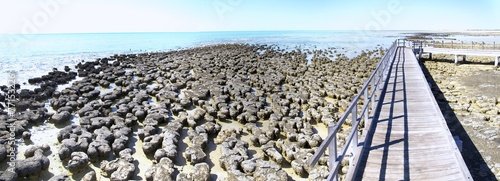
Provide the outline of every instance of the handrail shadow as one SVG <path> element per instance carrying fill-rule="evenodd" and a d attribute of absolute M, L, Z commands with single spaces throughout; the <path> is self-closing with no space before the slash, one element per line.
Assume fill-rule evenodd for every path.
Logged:
<path fill-rule="evenodd" d="M 406 82 L 405 65 L 406 61 L 405 57 L 405 53 L 403 50 L 403 59 L 405 59 L 403 62 L 402 66 L 403 82 L 403 90 L 404 99 L 403 103 L 404 117 L 404 180 L 410 180 L 410 176 L 409 157 L 409 138 L 408 134 L 409 130 L 408 121 L 408 111 Z"/>
<path fill-rule="evenodd" d="M 377 110 L 373 118 L 369 133 L 365 140 L 366 148 L 360 156 L 360 160 L 366 160 L 369 151 L 382 148 L 384 149 L 382 157 L 379 179 L 381 180 L 385 180 L 387 169 L 388 152 L 391 145 L 397 144 L 403 142 L 404 146 L 404 179 L 409 181 L 410 175 L 409 169 L 408 126 L 407 105 L 406 90 L 404 66 L 405 64 L 404 53 L 404 49 L 397 48 L 399 54 L 397 62 L 395 57 L 392 64 L 396 64 L 395 70 L 392 65 L 387 75 L 392 75 L 393 70 L 396 73 L 388 79 L 381 94 L 380 101 L 377 106 Z M 404 118 L 404 129 L 405 133 L 403 138 L 391 141 L 391 135 L 393 119 L 399 119 Z M 387 129 L 384 143 L 379 145 L 372 145 L 373 136 L 378 124 L 387 121 Z M 399 103 L 403 103 L 403 108 L 404 110 L 403 115 L 394 116 L 394 106 Z M 390 106 L 389 116 L 388 118 L 380 119 L 380 111 L 383 106 Z M 364 173 L 366 166 L 366 162 L 360 162 L 358 173 L 355 177 L 356 180 L 361 180 L 360 176 Z M 403 91 L 403 100 L 396 100 L 396 94 L 401 91 Z M 385 96 L 390 94 L 392 96 L 389 102 L 384 102 Z M 387 90 L 389 84 L 392 84 L 392 90 Z M 397 84 L 403 84 L 402 90 Z M 401 70 L 402 76 L 397 75 Z M 397 80 L 402 77 L 402 81 Z M 398 69 L 402 68 L 402 70 Z"/>
<path fill-rule="evenodd" d="M 363 87 L 353 99 L 350 105 L 338 121 L 332 126 L 328 126 L 328 135 L 317 149 L 313 156 L 308 162 L 310 167 L 312 167 L 317 164 L 319 160 L 328 147 L 330 173 L 329 174 L 327 180 L 338 180 L 338 172 L 342 161 L 346 156 L 348 149 L 351 148 L 351 152 L 356 154 L 351 158 L 358 161 L 358 151 L 364 150 L 363 148 L 357 149 L 360 145 L 358 138 L 360 122 L 364 121 L 368 123 L 370 112 L 374 111 L 369 109 L 371 104 L 372 110 L 375 106 L 375 98 L 379 91 L 381 91 L 380 87 L 381 83 L 385 88 L 389 79 L 388 79 L 385 72 L 388 71 L 389 67 L 394 61 L 394 55 L 398 47 L 399 41 L 395 41 L 391 47 L 379 62 L 368 80 L 364 83 Z M 344 123 L 345 123 L 349 116 L 351 116 L 352 124 L 349 134 L 339 154 L 337 150 L 337 134 Z M 355 161 L 351 163 L 348 171 L 346 177 L 352 177 L 352 175 L 355 171 L 357 167 Z M 363 97 L 363 106 L 358 105 L 358 101 Z M 359 112 L 358 111 L 358 107 L 362 107 Z"/>
<path fill-rule="evenodd" d="M 445 96 L 440 96 L 443 94 L 441 90 L 435 81 L 432 75 L 422 61 L 420 61 L 420 66 L 428 82 L 432 87 L 439 95 L 434 95 L 435 97 L 439 96 L 444 99 L 436 99 L 443 115 L 447 115 L 447 119 L 446 121 L 449 128 L 455 128 L 450 130 L 453 136 L 458 136 L 462 142 L 463 149 L 462 150 L 462 156 L 474 180 L 497 180 L 494 173 L 488 168 L 487 172 L 480 173 L 479 169 L 481 164 L 487 164 L 483 158 L 477 148 L 474 144 L 469 135 L 464 128 L 456 115 L 449 104 Z M 426 61 L 433 61 L 435 60 L 423 59 Z"/>

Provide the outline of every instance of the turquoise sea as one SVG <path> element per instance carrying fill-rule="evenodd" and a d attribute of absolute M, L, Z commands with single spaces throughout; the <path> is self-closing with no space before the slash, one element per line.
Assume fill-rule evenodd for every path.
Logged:
<path fill-rule="evenodd" d="M 371 50 L 379 46 L 387 48 L 396 39 L 412 33 L 407 31 L 373 31 L 369 32 L 359 31 L 254 31 L 248 32 L 243 31 L 239 32 L 198 32 L 176 33 L 100 33 L 78 34 L 48 34 L 26 35 L 0 35 L 0 85 L 5 85 L 9 71 L 17 71 L 18 75 L 17 79 L 21 83 L 26 82 L 28 78 L 42 75 L 55 68 L 61 69 L 67 65 L 72 67 L 79 61 L 87 61 L 116 54 L 129 53 L 140 53 L 173 50 L 205 45 L 225 43 L 241 43 L 274 45 L 287 50 L 291 50 L 299 48 L 322 49 L 333 47 L 339 49 L 338 53 L 342 53 L 349 57 L 353 57 L 363 50 Z"/>

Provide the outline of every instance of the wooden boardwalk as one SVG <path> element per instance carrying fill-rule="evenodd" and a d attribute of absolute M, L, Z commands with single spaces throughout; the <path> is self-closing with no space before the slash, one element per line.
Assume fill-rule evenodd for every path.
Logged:
<path fill-rule="evenodd" d="M 399 47 L 396 52 L 392 66 L 388 71 L 389 76 L 387 84 L 381 94 L 377 109 L 365 137 L 363 148 L 359 155 L 358 164 L 353 173 L 353 180 L 437 180 L 441 181 L 448 180 L 473 180 L 449 130 L 415 56 L 410 48 Z"/>
<path fill-rule="evenodd" d="M 459 59 L 458 57 L 462 56 L 462 60 L 466 60 L 466 56 L 468 55 L 477 56 L 486 56 L 493 57 L 494 67 L 498 67 L 500 59 L 500 51 L 498 50 L 483 50 L 463 49 L 457 49 L 439 48 L 427 47 L 423 47 L 422 54 L 429 54 L 429 58 L 432 59 L 432 55 L 435 54 L 450 54 L 455 56 L 455 63 L 458 63 Z"/>

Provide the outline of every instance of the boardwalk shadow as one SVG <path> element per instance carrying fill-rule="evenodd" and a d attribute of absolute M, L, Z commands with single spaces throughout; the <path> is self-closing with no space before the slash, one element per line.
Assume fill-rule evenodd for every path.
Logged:
<path fill-rule="evenodd" d="M 373 118 L 373 122 L 370 127 L 369 136 L 366 137 L 365 144 L 366 149 L 362 152 L 360 160 L 366 160 L 368 156 L 369 151 L 379 149 L 383 149 L 383 153 L 381 163 L 379 179 L 384 181 L 389 170 L 387 170 L 387 165 L 389 154 L 389 147 L 392 145 L 399 144 L 403 141 L 404 147 L 403 151 L 404 157 L 404 180 L 409 180 L 410 176 L 409 161 L 408 117 L 406 90 L 404 66 L 405 61 L 404 58 L 404 51 L 399 51 L 400 57 L 393 59 L 395 67 L 391 67 L 388 73 L 390 76 L 394 71 L 396 76 L 392 76 L 387 79 L 380 95 L 381 95 L 380 100 L 384 100 L 386 96 L 391 96 L 387 102 L 379 101 Z M 391 140 L 392 124 L 395 119 L 404 119 L 404 137 L 400 139 Z M 384 143 L 377 145 L 373 145 L 373 134 L 377 128 L 378 124 L 387 124 L 387 128 Z M 360 180 L 367 167 L 366 162 L 360 162 L 357 172 L 355 176 L 355 180 Z M 380 117 L 380 114 L 382 107 L 389 107 L 389 117 Z M 402 105 L 399 104 L 403 104 L 403 115 L 395 115 L 394 107 Z M 402 91 L 403 99 L 397 99 L 395 94 L 400 94 Z M 389 85 L 392 85 L 392 89 L 387 90 Z"/>
<path fill-rule="evenodd" d="M 443 115 L 445 116 L 448 126 L 450 129 L 453 136 L 458 136 L 463 143 L 462 156 L 474 180 L 497 180 L 494 173 L 489 169 L 485 172 L 480 169 L 481 165 L 485 165 L 486 163 L 478 150 L 468 134 L 462 125 L 446 99 L 441 90 L 428 70 L 424 64 L 420 63 L 423 72 L 428 82 L 432 86 L 432 91 L 435 97 L 441 97 L 441 100 L 436 99 Z"/>

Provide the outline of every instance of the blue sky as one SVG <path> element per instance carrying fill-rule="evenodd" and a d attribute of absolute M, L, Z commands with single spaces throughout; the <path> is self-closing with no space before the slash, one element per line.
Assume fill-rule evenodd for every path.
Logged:
<path fill-rule="evenodd" d="M 229 0 L 84 0 L 0 0 L 0 33 L 78 33 L 101 32 L 170 32 L 199 31 L 246 31 L 269 30 L 442 30 L 490 29 L 500 29 L 500 0 L 382 0 L 378 1 L 368 0 Z"/>

